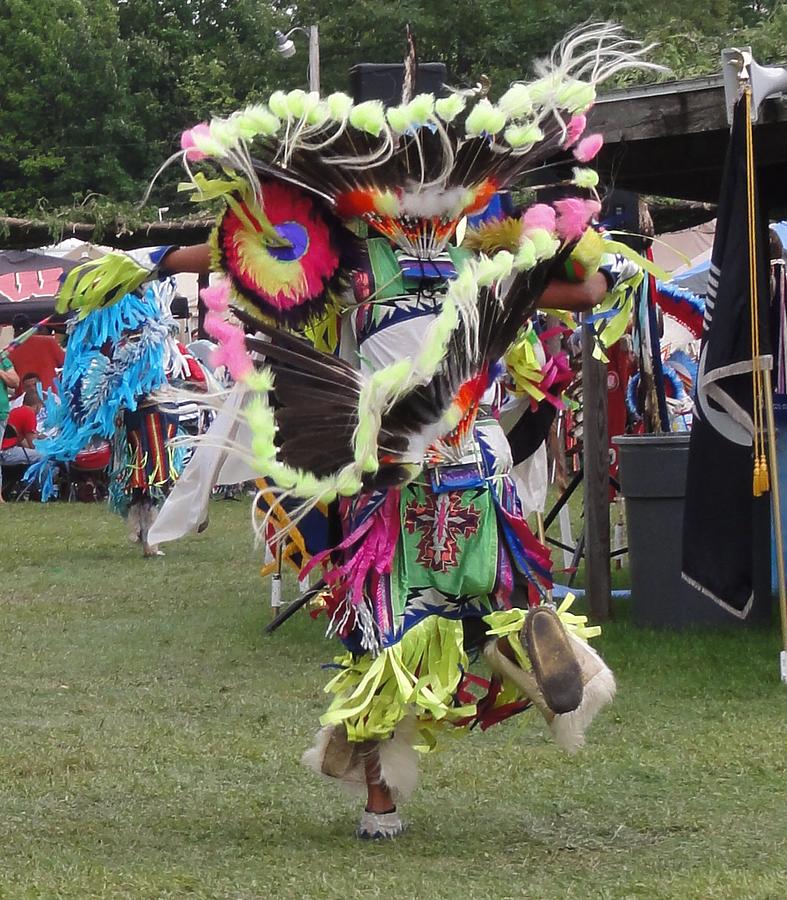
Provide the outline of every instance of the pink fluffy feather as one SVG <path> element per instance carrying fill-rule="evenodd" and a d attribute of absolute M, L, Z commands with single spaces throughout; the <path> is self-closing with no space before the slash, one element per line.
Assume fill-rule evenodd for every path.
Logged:
<path fill-rule="evenodd" d="M 570 119 L 567 126 L 567 132 L 564 144 L 565 149 L 573 147 L 581 137 L 586 128 L 587 124 L 586 116 L 583 114 L 579 114 Z"/>
<path fill-rule="evenodd" d="M 554 232 L 556 224 L 556 214 L 554 209 L 550 206 L 546 204 L 536 204 L 528 209 L 524 214 L 523 219 L 523 225 L 525 230 L 538 229 L 545 229 L 551 233 Z"/>
<path fill-rule="evenodd" d="M 211 362 L 215 367 L 225 365 L 235 380 L 241 380 L 253 371 L 253 365 L 246 352 L 244 332 L 241 328 L 225 320 L 220 313 L 211 309 L 205 316 L 205 327 L 207 332 L 218 341 L 220 345 L 211 353 Z"/>
<path fill-rule="evenodd" d="M 587 163 L 596 157 L 603 145 L 603 138 L 601 134 L 592 134 L 580 140 L 572 153 L 578 161 L 582 163 Z"/>
<path fill-rule="evenodd" d="M 229 306 L 229 287 L 227 283 L 223 281 L 219 283 L 202 289 L 200 293 L 201 298 L 208 309 L 218 312 L 223 312 L 227 310 Z"/>
<path fill-rule="evenodd" d="M 181 136 L 181 147 L 185 152 L 186 159 L 190 161 L 199 161 L 205 158 L 206 154 L 197 149 L 195 141 L 195 134 L 206 136 L 209 135 L 209 126 L 205 123 L 201 123 L 183 132 Z"/>
<path fill-rule="evenodd" d="M 600 210 L 600 206 L 596 201 L 577 198 L 569 198 L 555 201 L 554 205 L 557 212 L 556 231 L 561 238 L 568 241 L 578 240 L 585 231 L 589 222 Z"/>

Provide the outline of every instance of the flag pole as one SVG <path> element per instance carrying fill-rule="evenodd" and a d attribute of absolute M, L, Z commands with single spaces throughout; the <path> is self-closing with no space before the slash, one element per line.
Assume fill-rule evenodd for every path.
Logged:
<path fill-rule="evenodd" d="M 35 335 L 38 330 L 43 327 L 52 319 L 54 314 L 51 314 L 39 322 L 33 325 L 28 329 L 17 337 L 12 339 L 4 349 L 5 352 L 15 349 L 24 343 L 30 338 Z"/>
<path fill-rule="evenodd" d="M 780 653 L 780 671 L 781 681 L 787 685 L 787 582 L 785 578 L 785 566 L 778 462 L 776 454 L 776 434 L 770 369 L 763 369 L 764 378 L 766 422 L 768 442 L 768 454 L 770 458 L 770 475 L 773 517 L 775 534 L 777 574 L 782 640 L 782 649 Z"/>

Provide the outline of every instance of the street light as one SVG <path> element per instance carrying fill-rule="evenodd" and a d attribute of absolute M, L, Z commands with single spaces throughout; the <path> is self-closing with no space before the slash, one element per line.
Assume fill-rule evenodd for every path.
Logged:
<path fill-rule="evenodd" d="M 320 93 L 320 74 L 319 35 L 317 25 L 304 27 L 296 26 L 291 29 L 285 34 L 279 30 L 275 30 L 276 48 L 277 52 L 285 58 L 291 58 L 296 52 L 296 47 L 290 36 L 296 32 L 307 35 L 309 43 L 309 65 L 308 74 L 310 91 Z"/>
<path fill-rule="evenodd" d="M 277 45 L 276 50 L 285 58 L 290 58 L 296 53 L 296 49 L 292 40 L 278 29 L 275 30 L 275 34 Z"/>

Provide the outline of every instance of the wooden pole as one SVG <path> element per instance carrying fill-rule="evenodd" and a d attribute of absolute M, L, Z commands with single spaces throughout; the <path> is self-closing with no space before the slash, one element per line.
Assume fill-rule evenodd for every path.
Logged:
<path fill-rule="evenodd" d="M 310 92 L 320 93 L 320 58 L 319 31 L 317 25 L 308 26 L 309 52 L 309 88 Z"/>
<path fill-rule="evenodd" d="M 271 579 L 271 599 L 270 603 L 272 618 L 275 619 L 279 613 L 282 605 L 282 564 L 283 560 L 281 543 L 277 543 L 276 548 L 276 553 L 277 569 Z"/>
<path fill-rule="evenodd" d="M 585 581 L 591 616 L 596 621 L 604 621 L 610 617 L 611 605 L 609 488 L 609 449 L 607 399 L 607 366 L 593 357 L 594 337 L 590 326 L 582 326 L 583 435 L 584 453 L 584 503 L 585 525 Z"/>
<path fill-rule="evenodd" d="M 198 295 L 197 300 L 198 322 L 197 333 L 199 339 L 209 338 L 205 329 L 205 318 L 206 308 L 201 296 L 202 290 L 210 285 L 209 276 L 205 275 L 199 275 L 198 280 Z"/>

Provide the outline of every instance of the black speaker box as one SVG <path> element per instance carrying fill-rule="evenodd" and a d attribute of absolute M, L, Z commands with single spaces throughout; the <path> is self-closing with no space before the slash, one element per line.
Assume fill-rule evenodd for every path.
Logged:
<path fill-rule="evenodd" d="M 606 228 L 631 232 L 637 234 L 640 229 L 639 195 L 629 191 L 616 189 L 611 191 L 604 197 L 600 220 Z"/>
<path fill-rule="evenodd" d="M 647 206 L 642 202 L 639 194 L 620 189 L 613 189 L 603 199 L 602 208 L 599 220 L 601 225 L 606 229 L 613 232 L 619 231 L 625 233 L 613 236 L 641 254 L 652 243 L 649 239 L 653 234 L 653 225 Z"/>
<path fill-rule="evenodd" d="M 361 63 L 350 68 L 350 90 L 355 103 L 371 100 L 381 100 L 385 106 L 396 106 L 401 102 L 404 73 L 404 64 L 383 64 Z M 424 63 L 418 65 L 417 72 L 415 93 L 433 93 L 436 97 L 445 96 L 448 92 L 445 87 L 447 71 L 444 63 Z"/>

